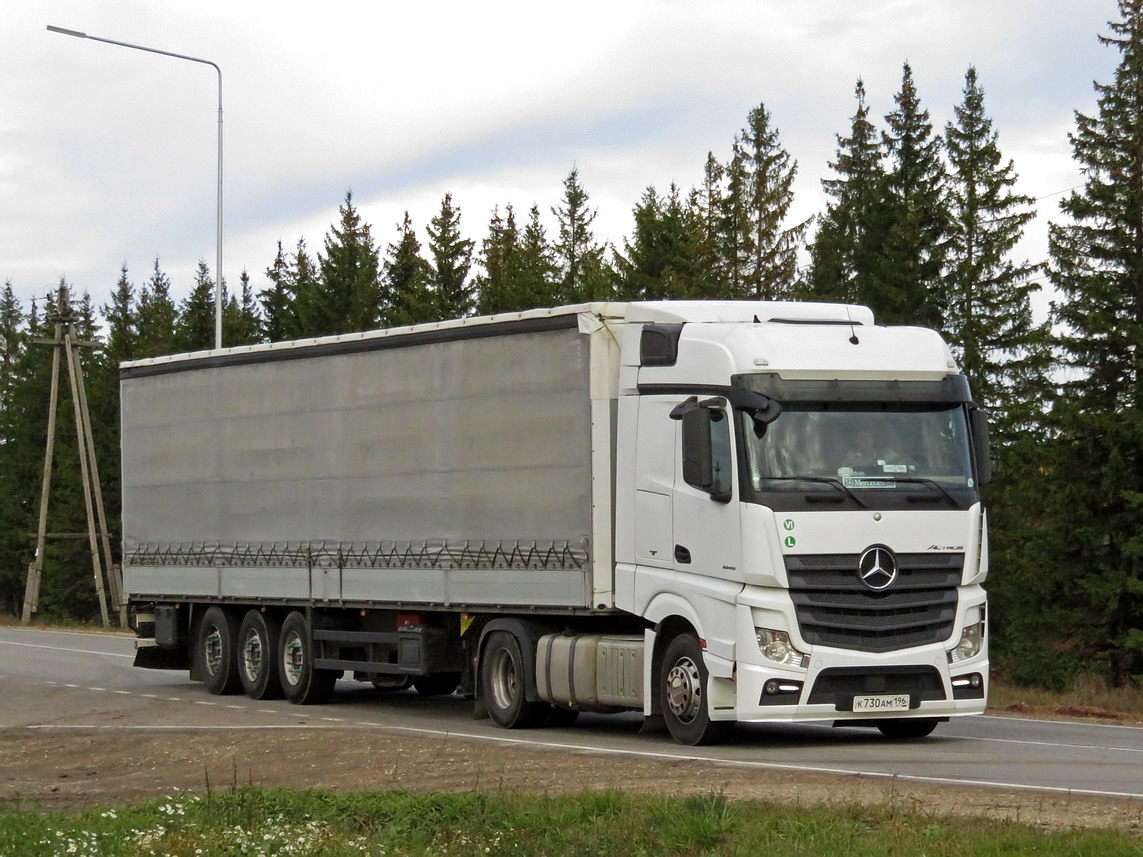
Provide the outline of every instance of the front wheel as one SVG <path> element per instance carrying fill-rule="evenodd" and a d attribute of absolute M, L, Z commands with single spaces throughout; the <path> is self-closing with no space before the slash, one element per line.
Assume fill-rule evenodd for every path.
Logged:
<path fill-rule="evenodd" d="M 282 686 L 287 699 L 293 704 L 320 704 L 326 702 L 332 694 L 338 674 L 334 671 L 315 668 L 308 624 L 304 615 L 296 611 L 289 614 L 282 626 L 279 650 Z"/>
<path fill-rule="evenodd" d="M 659 684 L 662 694 L 663 715 L 669 732 L 677 743 L 693 746 L 716 743 L 725 739 L 732 728 L 733 723 L 710 720 L 707 702 L 709 676 L 698 639 L 694 634 L 686 633 L 675 637 L 666 648 L 660 673 Z"/>
<path fill-rule="evenodd" d="M 550 707 L 546 703 L 527 701 L 526 695 L 525 660 L 518 640 L 513 634 L 503 631 L 497 631 L 490 634 L 484 648 L 480 663 L 481 698 L 492 720 L 502 728 L 527 728 L 542 725 L 549 715 Z"/>
<path fill-rule="evenodd" d="M 889 719 L 877 721 L 877 727 L 884 736 L 891 739 L 917 739 L 925 737 L 933 732 L 939 721 L 935 718 L 902 718 L 900 719 Z"/>

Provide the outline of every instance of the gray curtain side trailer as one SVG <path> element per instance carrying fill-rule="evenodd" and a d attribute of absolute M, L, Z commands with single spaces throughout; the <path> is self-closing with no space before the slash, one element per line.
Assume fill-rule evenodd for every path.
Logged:
<path fill-rule="evenodd" d="M 424 694 L 476 689 L 471 669 L 477 641 L 495 634 L 505 683 L 517 672 L 530 698 L 509 699 L 510 720 L 550 715 L 552 706 L 535 706 L 534 655 L 527 641 L 568 625 L 641 635 L 643 621 L 612 608 L 613 430 L 622 306 L 599 304 L 125 363 L 121 368 L 124 580 L 139 636 L 139 665 L 187 667 L 215 693 L 245 692 L 257 698 L 284 694 L 296 702 L 322 702 L 343 672 L 384 687 L 413 684 Z"/>

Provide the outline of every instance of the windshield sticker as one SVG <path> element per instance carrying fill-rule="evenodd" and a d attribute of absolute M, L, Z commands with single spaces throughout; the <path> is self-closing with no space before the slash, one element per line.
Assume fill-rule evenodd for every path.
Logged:
<path fill-rule="evenodd" d="M 909 469 L 908 466 L 903 464 L 899 465 L 886 464 L 882 463 L 882 468 L 885 473 L 907 473 Z"/>
<path fill-rule="evenodd" d="M 896 488 L 896 482 L 890 478 L 870 478 L 854 476 L 847 476 L 843 478 L 843 484 L 848 488 L 871 489 Z"/>

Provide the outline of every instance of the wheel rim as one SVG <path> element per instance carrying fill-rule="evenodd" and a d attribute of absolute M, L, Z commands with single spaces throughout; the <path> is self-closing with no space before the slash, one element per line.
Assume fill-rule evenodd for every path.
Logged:
<path fill-rule="evenodd" d="M 283 674 L 288 682 L 292 685 L 296 685 L 301 681 L 304 665 L 304 647 L 300 635 L 296 632 L 290 632 L 283 641 Z"/>
<path fill-rule="evenodd" d="M 511 653 L 500 647 L 492 655 L 492 662 L 490 670 L 491 688 L 494 703 L 500 710 L 508 710 L 514 705 L 519 693 L 516 665 Z"/>
<path fill-rule="evenodd" d="M 204 638 L 204 662 L 207 672 L 213 677 L 219 674 L 223 665 L 223 644 L 221 630 L 216 626 L 211 626 Z"/>
<path fill-rule="evenodd" d="M 250 682 L 257 682 L 262 672 L 265 661 L 265 653 L 260 635 L 253 631 L 247 635 L 243 643 L 242 652 L 243 669 L 247 678 Z"/>
<path fill-rule="evenodd" d="M 693 722 L 700 711 L 702 702 L 701 687 L 701 675 L 695 662 L 690 657 L 681 657 L 674 665 L 667 675 L 666 685 L 666 701 L 669 709 L 679 722 L 686 724 Z"/>

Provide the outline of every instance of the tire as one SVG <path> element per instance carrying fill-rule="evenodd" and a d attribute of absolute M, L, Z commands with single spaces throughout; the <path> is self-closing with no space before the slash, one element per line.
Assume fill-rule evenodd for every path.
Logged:
<path fill-rule="evenodd" d="M 711 721 L 707 704 L 709 677 L 698 639 L 694 634 L 686 633 L 673 638 L 666 648 L 660 672 L 659 685 L 662 695 L 662 712 L 669 732 L 676 743 L 692 746 L 717 743 L 725 739 L 733 727 L 731 722 Z"/>
<path fill-rule="evenodd" d="M 527 701 L 526 696 L 525 662 L 519 642 L 513 634 L 503 631 L 496 631 L 489 634 L 480 661 L 480 681 L 481 699 L 494 723 L 503 728 L 530 728 L 544 724 L 549 715 L 550 707 L 547 703 Z"/>
<path fill-rule="evenodd" d="M 335 671 L 315 668 L 309 625 L 304 615 L 296 611 L 290 613 L 282 624 L 278 656 L 281 672 L 281 684 L 286 698 L 292 703 L 301 705 L 320 704 L 329 700 L 339 674 Z"/>
<path fill-rule="evenodd" d="M 889 719 L 877 721 L 877 728 L 887 738 L 898 740 L 918 739 L 926 737 L 933 732 L 939 721 L 935 718 L 902 718 L 900 719 Z"/>
<path fill-rule="evenodd" d="M 426 696 L 438 696 L 451 695 L 457 691 L 460 681 L 460 672 L 440 673 L 413 677 L 412 684 L 418 694 Z"/>
<path fill-rule="evenodd" d="M 247 696 L 257 700 L 282 698 L 284 693 L 280 677 L 280 665 L 277 653 L 281 631 L 281 621 L 258 610 L 250 610 L 244 617 L 239 630 L 237 656 L 238 672 L 242 687 Z"/>
<path fill-rule="evenodd" d="M 238 673 L 237 656 L 238 620 L 232 612 L 216 605 L 208 608 L 200 622 L 195 644 L 196 672 L 201 675 L 209 693 L 217 695 L 231 695 L 239 693 L 242 688 Z"/>

